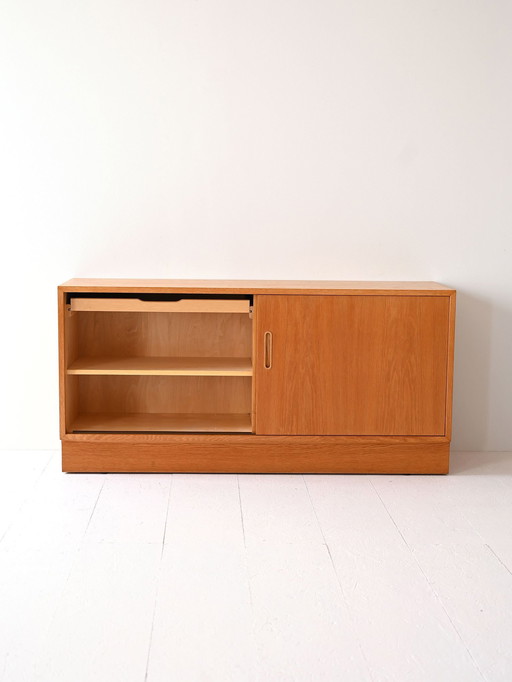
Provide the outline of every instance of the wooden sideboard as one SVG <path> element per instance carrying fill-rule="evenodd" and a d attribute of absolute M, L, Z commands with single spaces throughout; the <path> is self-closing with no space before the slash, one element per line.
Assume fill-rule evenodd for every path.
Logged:
<path fill-rule="evenodd" d="M 59 287 L 60 408 L 63 470 L 70 472 L 199 472 L 448 473 L 450 445 L 455 307 L 455 290 L 434 282 L 235 281 L 72 279 Z"/>

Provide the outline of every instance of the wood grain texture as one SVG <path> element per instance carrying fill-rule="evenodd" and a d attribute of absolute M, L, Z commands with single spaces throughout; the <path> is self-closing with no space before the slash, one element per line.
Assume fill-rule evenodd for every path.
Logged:
<path fill-rule="evenodd" d="M 253 304 L 251 317 L 252 325 L 251 351 L 252 367 L 252 377 L 254 377 L 256 360 L 255 351 L 257 340 L 257 325 L 256 321 L 257 315 L 257 309 L 254 305 L 254 299 Z M 254 378 L 251 380 L 251 419 L 252 431 L 254 434 L 256 421 L 255 408 L 256 402 L 255 383 Z"/>
<path fill-rule="evenodd" d="M 446 295 L 454 290 L 442 284 L 422 281 L 415 282 L 381 281 L 355 281 L 263 280 L 188 280 L 166 279 L 93 279 L 70 279 L 59 287 L 65 292 L 118 293 L 164 293 L 237 294 L 313 294 L 326 295 L 370 293 L 377 295 L 385 295 L 391 293 L 398 295 Z"/>
<path fill-rule="evenodd" d="M 78 413 L 214 413 L 251 413 L 251 383 L 252 323 L 247 314 L 91 312 L 65 312 L 66 318 L 72 321 L 74 332 L 68 324 L 66 333 L 73 337 L 76 348 L 72 357 L 69 353 L 63 361 L 65 366 L 78 368 L 79 374 L 73 375 L 74 369 L 66 378 L 68 389 L 72 383 L 76 405 L 69 409 L 67 420 L 67 431 Z M 77 352 L 81 358 L 115 358 L 101 368 L 93 365 L 97 360 L 77 360 Z M 169 356 L 174 359 L 169 370 Z"/>
<path fill-rule="evenodd" d="M 251 377 L 181 376 L 101 376 L 87 375 L 77 377 L 79 381 L 80 413 L 179 413 L 202 414 L 251 413 Z"/>
<path fill-rule="evenodd" d="M 79 357 L 181 357 L 185 358 L 196 357 L 217 358 L 221 357 L 244 358 L 251 357 L 252 347 L 252 322 L 248 315 L 240 314 L 163 313 L 145 312 L 92 312 L 88 313 L 76 313 L 78 319 Z"/>
<path fill-rule="evenodd" d="M 67 430 L 66 427 L 66 370 L 67 366 L 65 350 L 66 345 L 65 322 L 65 294 L 59 290 L 58 293 L 58 352 L 59 374 L 59 418 L 60 438 L 63 438 Z"/>
<path fill-rule="evenodd" d="M 351 282 L 160 280 L 72 280 L 59 288 L 60 405 L 64 471 L 173 471 L 329 473 L 444 473 L 448 471 L 455 307 L 455 291 L 432 282 Z M 68 291 L 99 293 L 245 294 L 254 296 L 253 318 L 245 313 L 102 311 L 68 312 L 65 302 Z M 278 389 L 266 394 L 268 375 L 262 379 L 262 330 L 273 332 L 272 373 L 278 368 Z M 211 376 L 206 371 L 244 371 L 243 376 Z M 98 429 L 96 433 L 69 433 L 76 426 Z M 135 426 L 149 433 L 115 432 Z M 251 426 L 260 429 L 261 436 L 248 433 Z M 173 375 L 182 371 L 202 373 L 198 375 Z M 277 326 L 267 330 L 269 320 L 277 321 Z M 285 425 L 275 431 L 271 421 Z M 74 375 L 73 371 L 103 373 Z"/>
<path fill-rule="evenodd" d="M 230 434 L 193 434 L 137 433 L 136 435 L 119 433 L 68 433 L 62 439 L 72 442 L 125 443 L 131 442 L 142 443 L 173 444 L 224 445 L 231 443 L 236 437 L 236 444 L 257 445 L 263 445 L 279 449 L 281 446 L 300 443 L 314 449 L 321 444 L 338 445 L 342 444 L 355 446 L 376 445 L 391 446 L 397 444 L 417 444 L 428 445 L 449 444 L 447 437 L 403 436 L 267 436 L 260 436 L 253 434 L 238 434 L 234 436 Z"/>
<path fill-rule="evenodd" d="M 70 425 L 78 412 L 79 406 L 78 381 L 75 377 L 67 376 L 65 368 L 77 358 L 79 344 L 77 318 L 75 314 L 67 312 L 62 295 L 60 297 L 59 320 L 59 329 L 63 330 L 59 334 L 60 339 L 59 346 L 59 380 L 61 389 L 60 394 L 60 402 L 62 411 L 61 418 L 61 428 L 64 432 L 69 431 Z"/>
<path fill-rule="evenodd" d="M 255 348 L 256 416 L 255 431 L 259 434 L 431 435 L 443 435 L 445 430 L 449 307 L 449 297 L 349 296 L 255 296 L 257 339 Z M 273 357 L 271 370 L 264 367 L 263 339 L 267 330 L 273 334 Z"/>
<path fill-rule="evenodd" d="M 71 298 L 70 311 L 94 311 L 117 312 L 152 312 L 187 313 L 249 313 L 249 300 L 232 300 L 222 299 L 218 300 L 208 299 L 184 299 L 177 301 L 149 301 L 133 298 Z"/>
<path fill-rule="evenodd" d="M 145 431 L 154 432 L 233 432 L 251 432 L 251 423 L 250 414 L 174 414 L 122 413 L 118 414 L 106 413 L 80 414 L 74 420 L 71 430 L 85 432 L 141 432 Z"/>
<path fill-rule="evenodd" d="M 171 445 L 138 443 L 63 442 L 63 472 L 136 472 L 271 473 L 343 473 L 448 474 L 449 454 L 449 444 L 396 444 L 387 446 L 378 444 L 359 445 L 319 443 L 313 450 L 310 445 L 301 443 L 301 438 L 297 437 L 290 443 L 275 449 L 260 445 L 237 444 L 235 436 L 231 436 L 231 444 L 215 445 L 197 445 L 188 443 Z"/>
<path fill-rule="evenodd" d="M 252 363 L 251 358 L 233 358 L 225 357 L 221 358 L 201 357 L 197 358 L 169 357 L 88 357 L 79 358 L 72 362 L 67 371 L 68 375 L 142 375 L 165 376 L 252 376 Z"/>
<path fill-rule="evenodd" d="M 454 353 L 455 349 L 455 332 L 456 310 L 456 294 L 454 291 L 450 296 L 449 322 L 448 339 L 447 362 L 447 375 L 446 398 L 446 419 L 445 434 L 451 440 L 452 430 L 453 398 Z"/>

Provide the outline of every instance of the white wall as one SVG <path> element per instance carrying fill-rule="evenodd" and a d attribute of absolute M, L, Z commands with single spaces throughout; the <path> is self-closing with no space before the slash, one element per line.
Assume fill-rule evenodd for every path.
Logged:
<path fill-rule="evenodd" d="M 184 277 L 335 279 L 434 279 L 459 288 L 455 408 L 455 447 L 461 449 L 512 449 L 512 267 L 512 122 L 512 4 L 506 0 L 490 3 L 484 0 L 256 0 L 96 0 L 73 3 L 63 0 L 3 0 L 0 4 L 0 188 L 1 263 L 2 293 L 0 447 L 57 447 L 56 285 L 71 276 Z"/>

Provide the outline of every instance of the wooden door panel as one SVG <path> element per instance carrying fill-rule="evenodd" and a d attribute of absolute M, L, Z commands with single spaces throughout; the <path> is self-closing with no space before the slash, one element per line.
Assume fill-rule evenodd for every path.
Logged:
<path fill-rule="evenodd" d="M 255 299 L 255 428 L 256 434 L 323 435 L 445 435 L 449 308 L 449 297 L 433 296 L 257 295 Z M 272 366 L 268 370 L 264 365 L 264 333 L 272 332 Z"/>

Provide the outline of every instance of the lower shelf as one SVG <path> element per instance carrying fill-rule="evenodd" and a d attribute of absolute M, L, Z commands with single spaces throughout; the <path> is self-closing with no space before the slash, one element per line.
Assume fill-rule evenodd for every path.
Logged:
<path fill-rule="evenodd" d="M 237 433 L 251 433 L 251 414 L 188 414 L 112 413 L 91 413 L 78 415 L 72 426 L 72 432 L 77 433 L 107 433 L 118 432 L 131 433 L 144 432 Z"/>

